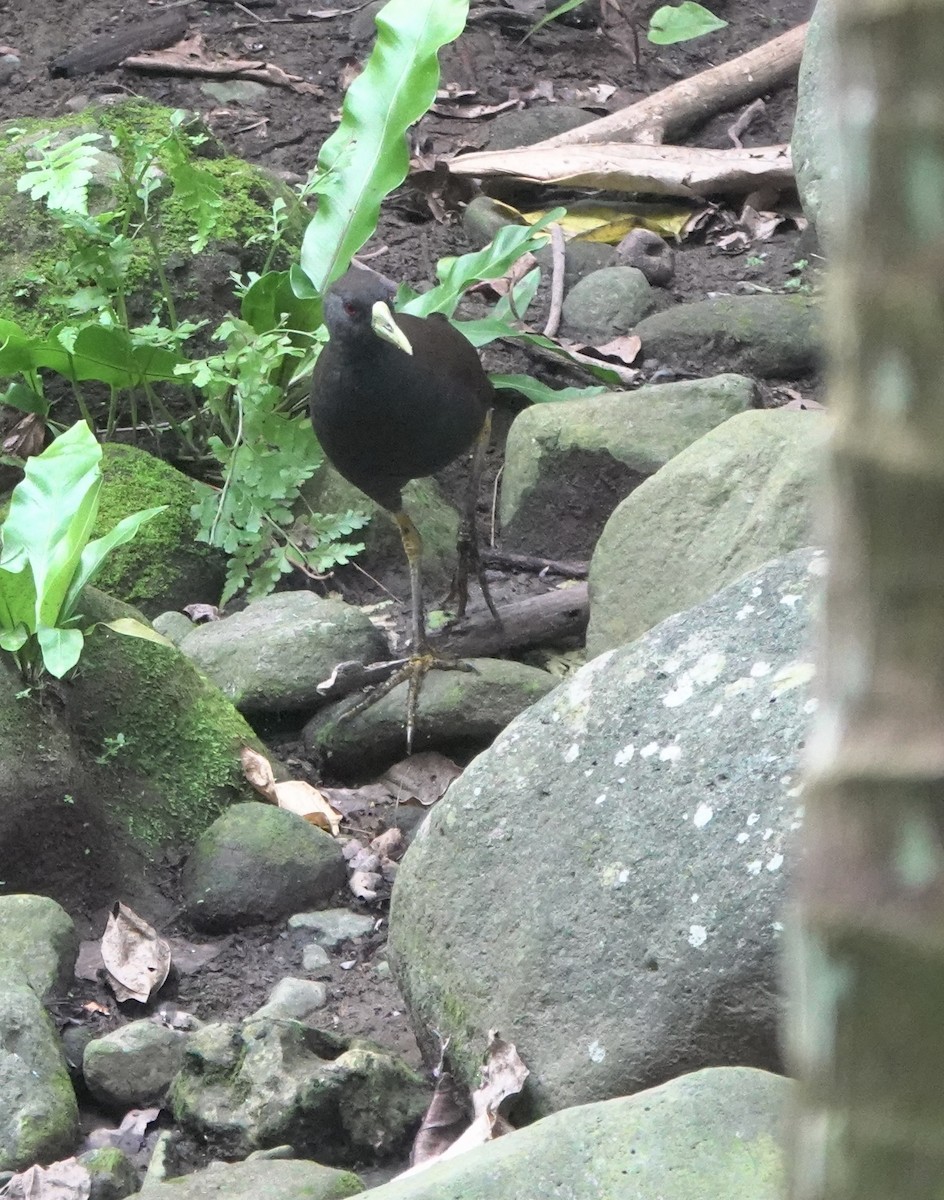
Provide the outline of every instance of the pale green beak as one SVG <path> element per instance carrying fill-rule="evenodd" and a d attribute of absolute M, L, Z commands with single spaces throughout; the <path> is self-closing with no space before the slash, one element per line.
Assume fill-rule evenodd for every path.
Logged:
<path fill-rule="evenodd" d="M 413 354 L 412 346 L 403 332 L 396 323 L 388 305 L 382 301 L 378 301 L 373 304 L 371 326 L 376 334 L 409 355 Z"/>

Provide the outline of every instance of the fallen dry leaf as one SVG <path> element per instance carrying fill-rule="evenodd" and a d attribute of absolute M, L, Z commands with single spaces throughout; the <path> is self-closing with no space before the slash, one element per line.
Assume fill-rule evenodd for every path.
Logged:
<path fill-rule="evenodd" d="M 294 780 L 276 783 L 273 790 L 278 807 L 302 817 L 310 823 L 328 831 L 335 837 L 339 834 L 342 815 L 332 807 L 321 791 L 305 781 Z"/>
<path fill-rule="evenodd" d="M 290 89 L 297 93 L 320 96 L 324 94 L 321 88 L 285 71 L 273 64 L 257 59 L 247 60 L 232 58 L 211 59 L 206 52 L 205 40 L 199 32 L 165 50 L 153 51 L 128 57 L 121 64 L 123 68 L 172 74 L 246 79 Z"/>
<path fill-rule="evenodd" d="M 89 1170 L 74 1158 L 51 1163 L 48 1167 L 34 1166 L 26 1171 L 13 1176 L 2 1190 L 0 1195 L 9 1200 L 87 1200 L 91 1192 L 91 1176 Z"/>
<path fill-rule="evenodd" d="M 395 799 L 400 803 L 415 801 L 427 808 L 441 798 L 453 780 L 461 774 L 461 769 L 452 760 L 441 754 L 431 751 L 413 755 L 390 767 L 381 779 L 390 784 Z"/>
<path fill-rule="evenodd" d="M 131 998 L 143 1004 L 162 986 L 167 977 L 171 963 L 171 952 L 169 944 L 157 934 L 156 930 L 125 905 L 118 901 L 111 911 L 101 943 L 102 956 L 109 983 L 119 1003 Z"/>
<path fill-rule="evenodd" d="M 464 1101 L 464 1089 L 460 1089 L 452 1075 L 443 1071 L 437 1080 L 434 1093 L 414 1141 L 410 1158 L 411 1167 L 439 1159 L 449 1146 L 455 1142 L 468 1122 L 468 1113 Z"/>
<path fill-rule="evenodd" d="M 271 803 L 276 803 L 274 792 L 275 780 L 271 764 L 267 757 L 251 747 L 244 745 L 239 752 L 244 775 L 248 783 Z"/>

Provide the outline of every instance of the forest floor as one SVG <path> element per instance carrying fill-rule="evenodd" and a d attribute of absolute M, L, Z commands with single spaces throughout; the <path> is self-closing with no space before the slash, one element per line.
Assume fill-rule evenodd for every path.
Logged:
<path fill-rule="evenodd" d="M 344 87 L 353 66 L 367 55 L 373 26 L 363 5 L 333 0 L 337 7 L 318 7 L 320 0 L 207 0 L 186 5 L 190 33 L 202 33 L 208 56 L 262 59 L 318 88 L 304 93 L 276 85 L 254 90 L 249 103 L 224 102 L 205 91 L 205 80 L 116 69 L 99 74 L 53 77 L 48 63 L 77 46 L 156 14 L 162 6 L 129 0 L 0 0 L 0 54 L 12 52 L 21 60 L 15 70 L 0 75 L 0 120 L 60 115 L 106 96 L 137 94 L 173 108 L 186 108 L 201 114 L 228 150 L 290 179 L 306 176 L 315 163 L 319 147 L 336 125 Z M 808 19 L 813 0 L 711 0 L 709 7 L 730 24 L 711 36 L 676 47 L 655 47 L 641 37 L 639 62 L 634 62 L 628 38 L 554 23 L 521 40 L 544 8 L 533 0 L 474 2 L 466 33 L 442 53 L 442 88 L 455 86 L 465 107 L 478 106 L 484 114 L 461 117 L 430 113 L 414 128 L 413 149 L 428 156 L 484 147 L 489 137 L 490 109 L 539 87 L 556 102 L 576 103 L 598 84 L 612 88 L 600 116 L 760 45 Z M 255 1010 L 282 976 L 300 973 L 301 939 L 280 926 L 260 927 L 221 939 L 200 939 L 216 952 L 202 970 L 177 980 L 175 1002 L 203 1020 L 240 1018 Z M 334 956 L 324 1023 L 341 1033 L 369 1036 L 419 1064 L 418 1052 L 393 982 L 377 973 L 374 953 L 384 940 L 382 922 L 375 936 Z M 378 252 L 370 263 L 389 277 L 423 289 L 434 279 L 437 259 L 470 250 L 456 211 L 434 214 L 425 196 L 408 182 L 385 203 L 378 233 L 365 250 Z M 679 248 L 671 296 L 674 301 L 698 300 L 745 277 L 749 255 L 752 282 L 780 291 L 799 255 L 796 230 L 785 229 L 757 248 L 730 255 L 694 239 Z M 742 137 L 746 146 L 789 142 L 796 100 L 796 87 L 786 87 L 767 98 L 764 112 Z M 689 143 L 706 147 L 730 147 L 729 128 L 738 113 L 729 111 L 691 133 Z M 120 1020 L 113 1000 L 91 979 L 80 983 L 73 998 L 77 1007 L 92 998 L 109 1011 L 100 1017 L 102 1033 Z M 486 349 L 482 357 L 488 370 L 505 351 Z M 534 371 L 534 363 L 509 368 Z M 365 909 L 348 897 L 341 901 Z"/>

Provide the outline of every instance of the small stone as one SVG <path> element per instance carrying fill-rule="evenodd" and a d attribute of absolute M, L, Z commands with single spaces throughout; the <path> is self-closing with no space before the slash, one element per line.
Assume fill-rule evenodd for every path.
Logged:
<path fill-rule="evenodd" d="M 303 1021 L 325 1005 L 327 998 L 327 991 L 325 985 L 317 981 L 292 977 L 286 977 L 275 985 L 266 1004 L 257 1010 L 250 1019 L 271 1018 L 291 1019 Z"/>
<path fill-rule="evenodd" d="M 302 958 L 303 969 L 310 975 L 321 976 L 330 975 L 331 965 L 331 960 L 325 949 L 317 943 L 310 943 L 304 947 Z"/>
<path fill-rule="evenodd" d="M 313 931 L 318 944 L 327 949 L 335 948 L 343 942 L 366 935 L 374 929 L 375 917 L 354 913 L 346 909 L 327 909 L 322 911 L 299 913 L 289 917 L 288 923 L 290 928 L 295 929 L 301 928 Z"/>

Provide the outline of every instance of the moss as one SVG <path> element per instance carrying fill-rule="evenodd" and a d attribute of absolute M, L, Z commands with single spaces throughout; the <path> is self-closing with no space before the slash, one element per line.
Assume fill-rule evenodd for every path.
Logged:
<path fill-rule="evenodd" d="M 123 735 L 124 745 L 100 767 L 105 811 L 140 844 L 151 847 L 193 841 L 229 804 L 256 797 L 242 776 L 238 752 L 245 743 L 262 749 L 248 724 L 218 689 L 197 672 L 193 666 L 177 649 L 99 629 L 90 637 L 68 696 L 70 722 L 91 759 L 100 756 L 108 740 Z M 139 613 L 93 589 L 85 589 L 79 609 L 94 621 Z"/>
<path fill-rule="evenodd" d="M 89 109 L 80 117 L 71 114 L 55 119 L 15 120 L 0 126 L 0 232 L 6 252 L 0 274 L 0 315 L 17 321 L 30 333 L 42 333 L 68 314 L 55 298 L 60 289 L 54 282 L 56 263 L 68 257 L 68 240 L 44 205 L 15 190 L 26 163 L 26 144 L 31 137 L 60 130 L 69 138 L 80 132 L 98 130 L 126 142 L 132 136 L 158 147 L 171 133 L 173 110 L 139 99 L 132 99 L 116 105 Z M 229 264 L 224 262 L 216 273 L 212 268 L 214 250 L 228 244 L 237 253 L 239 269 L 260 269 L 268 252 L 266 234 L 271 222 L 271 204 L 276 195 L 281 195 L 292 205 L 292 193 L 262 170 L 237 158 L 223 155 L 221 145 L 210 137 L 192 151 L 200 166 L 220 181 L 222 201 L 219 235 L 198 258 L 204 267 L 195 270 L 189 239 L 197 229 L 187 202 L 158 190 L 153 199 L 164 264 L 190 269 L 190 278 L 173 278 L 175 298 L 191 295 L 204 317 L 219 294 L 230 304 Z M 152 307 L 161 307 L 161 296 L 145 237 L 138 238 L 127 266 L 124 279 L 136 318 L 147 319 Z M 290 215 L 281 260 L 285 266 L 300 244 L 307 218 L 304 208 Z M 120 188 L 117 197 L 106 200 L 109 207 L 121 207 Z M 194 120 L 194 132 L 207 132 Z M 263 241 L 256 247 L 253 238 L 263 234 Z M 14 130 L 18 140 L 9 140 Z"/>
<path fill-rule="evenodd" d="M 103 459 L 104 482 L 93 536 L 99 537 L 111 530 L 119 520 L 144 508 L 165 505 L 167 510 L 141 527 L 132 541 L 112 551 L 96 578 L 96 586 L 126 602 L 142 607 L 150 615 L 193 602 L 216 602 L 225 579 L 225 559 L 206 545 L 195 541 L 196 525 L 189 512 L 197 497 L 195 484 L 174 468 L 143 451 L 127 446 L 105 445 Z"/>

